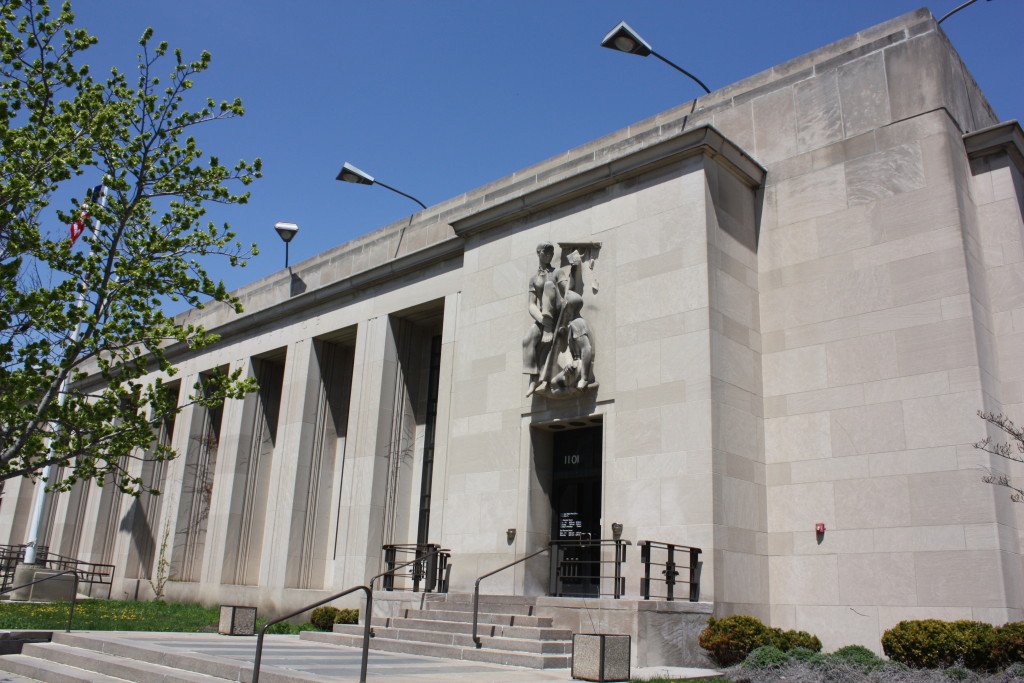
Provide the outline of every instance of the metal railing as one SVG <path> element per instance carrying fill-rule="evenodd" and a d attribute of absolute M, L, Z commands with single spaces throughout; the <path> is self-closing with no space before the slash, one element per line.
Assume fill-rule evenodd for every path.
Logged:
<path fill-rule="evenodd" d="M 647 600 L 653 597 L 673 601 L 675 597 L 675 583 L 687 583 L 689 587 L 689 601 L 695 602 L 699 601 L 701 564 L 699 557 L 702 552 L 700 548 L 647 540 L 638 542 L 645 575 L 641 578 L 640 589 L 643 600 Z M 663 581 L 667 589 L 664 595 L 652 595 L 652 584 Z M 653 558 L 655 551 L 664 551 L 665 562 L 658 562 Z M 652 567 L 661 569 L 662 579 L 651 577 Z M 680 569 L 688 570 L 688 579 L 680 581 L 676 579 L 680 574 Z M 688 564 L 679 564 L 685 558 Z"/>
<path fill-rule="evenodd" d="M 450 568 L 450 550 L 441 548 L 439 544 L 391 544 L 382 546 L 386 571 L 381 588 L 386 591 L 405 590 L 415 592 L 428 592 L 447 593 Z M 398 563 L 410 556 L 415 557 L 428 557 L 428 560 L 418 560 L 404 563 L 408 570 L 404 573 L 398 573 Z"/>
<path fill-rule="evenodd" d="M 6 588 L 0 591 L 0 595 L 13 592 L 24 588 L 60 577 L 69 574 L 74 576 L 75 578 L 69 609 L 68 623 L 65 632 L 70 633 L 76 602 L 78 589 L 79 579 L 77 571 L 73 570 L 65 570 L 58 573 L 11 588 Z"/>
<path fill-rule="evenodd" d="M 480 584 L 482 580 L 541 554 L 550 550 L 550 545 L 485 574 L 476 579 L 474 588 L 472 638 L 477 649 L 482 648 L 482 642 L 478 635 L 479 599 L 479 594 Z"/>
<path fill-rule="evenodd" d="M 76 571 L 80 583 L 107 585 L 109 598 L 116 565 L 85 562 L 72 558 L 50 553 L 48 546 L 36 546 L 36 564 L 43 568 L 61 571 Z M 14 569 L 23 562 L 27 545 L 0 545 L 0 591 L 6 591 L 13 581 Z"/>
<path fill-rule="evenodd" d="M 442 551 L 438 548 L 420 557 L 376 575 L 365 585 L 352 587 L 342 592 L 308 605 L 289 614 L 268 622 L 262 627 L 258 636 L 254 662 L 252 683 L 258 683 L 261 663 L 264 637 L 266 632 L 269 627 L 356 591 L 363 590 L 367 596 L 363 614 L 364 626 L 359 683 L 365 683 L 367 674 L 369 639 L 373 635 L 371 624 L 372 619 L 373 583 L 378 579 L 408 566 L 414 563 L 422 561 Z"/>
<path fill-rule="evenodd" d="M 550 543 L 556 550 L 552 557 L 549 591 L 550 595 L 558 597 L 592 597 L 607 596 L 618 599 L 625 595 L 626 587 L 622 567 L 626 560 L 626 548 L 631 545 L 630 541 L 619 539 L 580 539 L 578 540 L 560 540 Z M 613 549 L 610 560 L 606 558 L 606 554 L 601 551 L 609 547 Z M 610 582 L 611 591 L 602 591 L 602 587 Z M 608 564 L 612 566 L 611 573 L 605 573 Z M 571 590 L 574 586 L 578 590 Z"/>
<path fill-rule="evenodd" d="M 372 590 L 369 586 L 361 585 L 346 590 L 322 600 L 305 606 L 297 611 L 268 622 L 262 628 L 258 636 L 251 683 L 258 683 L 260 672 L 264 637 L 268 627 L 294 617 L 308 610 L 312 609 L 362 589 L 366 595 L 363 640 L 359 683 L 366 683 L 372 604 Z"/>

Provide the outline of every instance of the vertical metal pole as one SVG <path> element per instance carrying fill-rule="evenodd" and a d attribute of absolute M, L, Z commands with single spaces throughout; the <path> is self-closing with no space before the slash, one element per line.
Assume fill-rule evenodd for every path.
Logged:
<path fill-rule="evenodd" d="M 623 547 L 620 540 L 615 540 L 615 565 L 614 588 L 613 599 L 620 599 L 622 593 L 621 586 L 621 575 L 622 553 Z"/>
<path fill-rule="evenodd" d="M 26 541 L 27 546 L 24 558 L 24 564 L 36 564 L 36 548 L 41 527 L 42 515 L 47 495 L 46 488 L 52 469 L 52 465 L 47 465 L 41 470 L 39 480 L 42 486 L 34 500 L 31 519 Z M 66 377 L 61 384 L 58 397 L 58 405 L 62 406 L 64 404 L 70 377 Z M 75 307 L 80 308 L 84 307 L 85 293 L 84 281 L 76 297 Z M 71 332 L 68 343 L 72 345 L 77 342 L 81 327 L 79 323 Z M 100 207 L 106 206 L 107 188 L 104 183 L 98 203 Z M 99 219 L 94 219 L 93 232 L 95 233 L 99 225 Z"/>
<path fill-rule="evenodd" d="M 74 579 L 73 595 L 70 602 L 68 622 L 66 630 L 67 634 L 71 632 L 72 623 L 77 596 L 79 579 L 77 571 L 72 572 Z"/>
<path fill-rule="evenodd" d="M 675 546 L 671 544 L 667 544 L 667 555 L 666 566 L 664 571 L 667 588 L 667 597 L 668 601 L 674 601 L 675 567 L 674 554 Z"/>
<path fill-rule="evenodd" d="M 559 596 L 559 573 L 563 548 L 558 542 L 552 542 L 551 544 L 555 551 L 550 554 L 549 587 L 549 594 L 552 596 Z"/>
<path fill-rule="evenodd" d="M 690 593 L 689 600 L 696 603 L 699 599 L 700 584 L 699 586 L 699 557 L 701 550 L 697 548 L 690 548 L 689 571 L 689 579 Z"/>
<path fill-rule="evenodd" d="M 473 612 L 472 639 L 478 649 L 482 647 L 482 643 L 478 635 L 479 594 L 481 577 L 476 580 L 474 589 Z"/>
<path fill-rule="evenodd" d="M 385 554 L 385 564 L 386 572 L 383 578 L 383 587 L 385 591 L 393 591 L 394 577 L 392 573 L 395 566 L 396 556 L 396 548 L 392 545 L 384 546 Z"/>
<path fill-rule="evenodd" d="M 643 541 L 639 544 L 641 547 L 641 560 L 644 566 L 644 576 L 641 580 L 641 593 L 644 600 L 650 599 L 650 570 L 651 566 L 650 559 L 650 543 L 647 541 Z"/>
<path fill-rule="evenodd" d="M 364 587 L 366 594 L 366 599 L 364 623 L 364 628 L 361 659 L 360 683 L 365 683 L 367 679 L 367 672 L 369 643 L 371 632 L 372 610 L 372 589 L 368 587 Z"/>

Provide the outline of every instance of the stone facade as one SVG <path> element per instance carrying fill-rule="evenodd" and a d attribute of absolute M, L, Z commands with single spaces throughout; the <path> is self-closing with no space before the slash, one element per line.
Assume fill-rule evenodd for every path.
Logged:
<path fill-rule="evenodd" d="M 649 539 L 699 547 L 703 564 L 700 597 L 718 614 L 749 613 L 780 627 L 814 631 L 829 649 L 858 642 L 878 650 L 880 633 L 901 619 L 933 617 L 997 622 L 1023 619 L 1019 510 L 1002 491 L 981 482 L 979 468 L 996 464 L 971 444 L 986 435 L 978 409 L 1024 418 L 1024 255 L 1022 205 L 1024 136 L 1016 122 L 1000 123 L 931 15 L 922 9 L 877 26 L 380 229 L 239 290 L 245 314 L 217 306 L 183 315 L 223 335 L 220 344 L 197 353 L 172 349 L 184 395 L 213 368 L 239 369 L 260 379 L 261 391 L 213 412 L 189 406 L 160 432 L 181 454 L 174 462 L 147 466 L 164 497 L 123 500 L 111 488 L 79 487 L 48 507 L 47 542 L 59 553 L 118 565 L 113 597 L 144 595 L 162 546 L 172 568 L 167 596 L 280 611 L 364 582 L 382 569 L 382 544 L 432 541 L 452 550 L 451 590 L 470 591 L 476 577 L 548 544 L 554 528 L 552 460 L 562 457 L 558 431 L 578 427 L 599 431 L 599 535 Z M 540 242 L 553 243 L 555 262 L 587 244 L 581 276 L 597 386 L 565 396 L 529 395 L 521 345 Z M 0 515 L 4 542 L 23 541 L 33 486 L 8 485 Z M 546 563 L 488 578 L 490 593 L 542 595 L 547 591 Z M 628 598 L 636 599 L 640 570 L 633 547 L 625 571 Z"/>

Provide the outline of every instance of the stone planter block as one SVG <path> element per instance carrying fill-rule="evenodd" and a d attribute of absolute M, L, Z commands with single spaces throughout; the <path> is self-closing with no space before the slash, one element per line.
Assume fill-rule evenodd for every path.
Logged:
<path fill-rule="evenodd" d="M 630 677 L 630 656 L 631 640 L 629 635 L 607 634 L 574 634 L 571 671 L 573 679 L 591 681 L 628 681 Z"/>
<path fill-rule="evenodd" d="M 218 633 L 226 635 L 254 635 L 255 631 L 257 607 L 247 606 L 225 606 L 220 607 L 220 615 Z"/>

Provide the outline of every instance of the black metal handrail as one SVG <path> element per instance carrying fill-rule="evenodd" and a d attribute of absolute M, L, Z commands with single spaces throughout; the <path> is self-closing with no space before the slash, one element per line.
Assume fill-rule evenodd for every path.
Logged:
<path fill-rule="evenodd" d="M 372 577 L 368 583 L 368 585 L 372 588 L 373 584 L 377 579 L 385 576 L 392 575 L 399 570 L 416 563 L 421 562 L 430 557 L 439 553 L 448 552 L 447 550 L 438 547 L 414 559 L 402 564 L 386 570 Z"/>
<path fill-rule="evenodd" d="M 11 585 L 16 567 L 24 562 L 25 551 L 30 546 L 23 544 L 15 545 L 0 545 L 0 590 L 5 590 Z M 36 549 L 36 564 L 45 567 L 48 550 L 48 546 L 38 545 Z"/>
<path fill-rule="evenodd" d="M 0 595 L 16 591 L 29 586 L 47 581 L 69 574 L 74 575 L 75 579 L 69 610 L 68 623 L 65 631 L 70 634 L 77 596 L 79 580 L 77 570 L 65 570 L 58 573 L 17 586 L 0 591 Z"/>
<path fill-rule="evenodd" d="M 267 629 L 271 626 L 296 616 L 308 610 L 312 609 L 359 590 L 365 591 L 366 597 L 365 613 L 360 675 L 359 682 L 364 683 L 366 681 L 372 605 L 372 589 L 365 585 L 360 585 L 331 596 L 327 598 L 308 605 L 294 612 L 269 622 L 265 624 L 258 635 L 253 670 L 252 683 L 258 683 L 259 678 L 264 637 Z"/>
<path fill-rule="evenodd" d="M 650 599 L 652 582 L 651 575 L 651 567 L 663 567 L 664 582 L 666 586 L 666 595 L 653 597 L 662 598 L 672 602 L 675 598 L 674 590 L 680 568 L 688 570 L 689 598 L 690 603 L 699 601 L 700 585 L 700 574 L 701 564 L 699 559 L 702 549 L 694 547 L 646 540 L 638 542 L 641 553 L 641 560 L 644 565 L 644 575 L 641 579 L 640 591 L 644 600 Z M 653 562 L 652 557 L 653 550 L 663 550 L 667 553 L 665 562 Z M 681 565 L 675 561 L 677 552 L 688 555 L 689 565 Z"/>
<path fill-rule="evenodd" d="M 115 569 L 115 565 L 109 564 L 92 563 L 64 556 L 49 552 L 48 546 L 36 546 L 36 560 L 33 564 L 46 568 L 57 570 L 76 570 L 80 583 L 108 585 L 108 599 Z M 15 567 L 23 562 L 23 558 L 28 545 L 0 545 L 0 590 L 7 590 L 7 586 L 12 582 Z"/>
<path fill-rule="evenodd" d="M 450 550 L 442 548 L 437 544 L 389 544 L 383 546 L 385 567 L 389 573 L 385 576 L 382 587 L 384 591 L 405 590 L 420 592 L 422 583 L 422 592 L 447 592 L 447 574 L 449 570 Z M 403 566 L 411 566 L 411 570 L 406 574 L 398 575 L 396 563 L 400 555 L 421 555 L 425 557 L 433 556 L 430 562 L 418 559 Z M 396 587 L 395 578 L 412 580 L 412 587 Z"/>
<path fill-rule="evenodd" d="M 625 579 L 622 574 L 622 566 L 626 560 L 626 549 L 632 542 L 622 539 L 574 539 L 570 540 L 558 540 L 551 543 L 557 550 L 552 559 L 549 592 L 552 596 L 586 597 L 586 594 L 570 593 L 559 588 L 559 583 L 567 578 L 595 580 L 598 584 L 598 595 L 607 595 L 619 600 L 625 593 Z M 599 555 L 597 559 L 572 558 L 567 560 L 564 556 L 564 550 L 572 548 L 614 547 L 614 559 L 604 559 Z M 612 579 L 612 591 L 608 593 L 601 593 L 600 586 L 602 579 Z M 596 565 L 598 573 L 594 575 L 579 573 L 588 565 Z M 613 573 L 607 576 L 603 574 L 603 565 L 613 564 Z"/>
<path fill-rule="evenodd" d="M 503 566 L 481 576 L 476 579 L 474 589 L 473 614 L 472 637 L 476 648 L 482 648 L 482 642 L 478 635 L 479 595 L 480 582 L 484 579 L 550 550 L 550 543 L 549 545 L 531 554 Z"/>
<path fill-rule="evenodd" d="M 252 683 L 258 683 L 264 636 L 269 627 L 339 598 L 359 590 L 366 591 L 366 604 L 364 608 L 364 628 L 361 660 L 360 683 L 365 683 L 367 673 L 369 640 L 372 633 L 371 624 L 372 616 L 373 584 L 378 578 L 392 573 L 413 563 L 421 561 L 442 550 L 438 548 L 411 561 L 399 566 L 376 575 L 370 579 L 367 585 L 356 586 L 337 594 L 308 605 L 292 613 L 266 623 L 260 631 L 258 637 L 254 665 Z"/>

